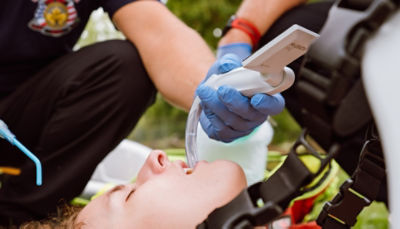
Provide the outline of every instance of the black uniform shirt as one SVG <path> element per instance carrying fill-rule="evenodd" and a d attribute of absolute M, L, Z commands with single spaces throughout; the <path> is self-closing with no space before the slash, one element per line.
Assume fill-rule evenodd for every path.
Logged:
<path fill-rule="evenodd" d="M 112 17 L 115 12 L 122 6 L 136 0 L 0 0 L 0 94 L 4 94 L 12 90 L 23 81 L 37 72 L 44 66 L 56 58 L 69 52 L 71 52 L 86 24 L 92 11 L 101 6 Z"/>

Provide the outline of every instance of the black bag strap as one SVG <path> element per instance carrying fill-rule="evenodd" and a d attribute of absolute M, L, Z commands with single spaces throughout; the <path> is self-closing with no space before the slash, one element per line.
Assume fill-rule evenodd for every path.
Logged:
<path fill-rule="evenodd" d="M 363 208 L 370 205 L 372 201 L 376 199 L 380 191 L 381 185 L 384 180 L 386 175 L 385 170 L 385 165 L 382 151 L 380 143 L 378 140 L 371 140 L 366 142 L 363 148 L 358 166 L 351 178 L 344 182 L 344 183 L 340 188 L 340 192 L 335 196 L 333 200 L 325 204 L 317 220 L 318 225 L 322 226 L 323 229 L 347 229 L 353 226 L 356 222 L 356 218 Z"/>
<path fill-rule="evenodd" d="M 359 132 L 372 121 L 372 115 L 362 86 L 360 64 L 365 42 L 396 9 L 396 4 L 391 0 L 343 0 L 335 2 L 331 9 L 327 20 L 320 34 L 321 36 L 311 47 L 304 60 L 303 67 L 299 70 L 294 87 L 285 93 L 285 97 L 289 111 L 300 125 L 309 129 L 311 136 L 326 150 L 335 143 L 345 144 L 354 137 L 358 137 Z M 355 152 L 360 152 L 361 145 Z"/>

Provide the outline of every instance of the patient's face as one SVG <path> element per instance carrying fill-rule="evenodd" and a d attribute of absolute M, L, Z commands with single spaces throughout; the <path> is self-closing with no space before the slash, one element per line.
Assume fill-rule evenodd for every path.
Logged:
<path fill-rule="evenodd" d="M 193 228 L 202 221 L 216 208 L 229 202 L 247 186 L 243 171 L 238 165 L 228 161 L 216 161 L 212 163 L 202 162 L 198 163 L 191 174 L 186 174 L 183 168 L 187 167 L 185 163 L 180 161 L 170 162 L 163 151 L 152 151 L 138 175 L 136 183 L 117 187 L 90 202 L 78 215 L 77 222 L 84 222 L 83 228 L 144 228 L 148 229 L 155 228 Z"/>

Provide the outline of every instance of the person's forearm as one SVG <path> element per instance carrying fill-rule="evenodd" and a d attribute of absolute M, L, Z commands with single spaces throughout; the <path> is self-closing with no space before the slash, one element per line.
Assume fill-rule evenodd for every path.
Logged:
<path fill-rule="evenodd" d="M 261 34 L 264 34 L 279 17 L 288 10 L 296 6 L 306 2 L 306 0 L 243 0 L 239 8 L 236 13 L 236 16 L 247 20 L 254 24 Z M 236 29 L 232 29 L 228 31 L 228 32 L 219 42 L 219 46 L 226 45 L 226 44 L 242 42 L 251 44 L 251 40 L 249 36 L 241 30 Z"/>
<path fill-rule="evenodd" d="M 126 36 L 130 40 L 137 46 L 145 67 L 157 88 L 166 100 L 179 107 L 189 111 L 193 99 L 195 90 L 198 85 L 205 76 L 209 68 L 215 60 L 215 58 L 212 52 L 199 34 L 187 26 L 170 12 L 165 6 L 158 2 L 154 1 L 136 1 L 123 7 L 116 12 L 113 19 L 117 26 Z"/>

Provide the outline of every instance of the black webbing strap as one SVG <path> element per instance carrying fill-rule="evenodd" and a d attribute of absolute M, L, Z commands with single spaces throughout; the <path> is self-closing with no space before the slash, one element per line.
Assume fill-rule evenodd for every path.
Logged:
<path fill-rule="evenodd" d="M 290 202 L 295 197 L 300 194 L 300 188 L 311 182 L 313 175 L 309 170 L 303 163 L 299 158 L 294 151 L 291 151 L 285 160 L 283 165 L 266 181 L 261 184 L 257 194 L 265 201 L 272 200 L 283 209 L 286 209 Z"/>
<path fill-rule="evenodd" d="M 341 186 L 340 191 L 333 200 L 325 204 L 322 211 L 317 219 L 317 223 L 324 229 L 347 229 L 353 226 L 356 222 L 356 218 L 363 208 L 370 205 L 373 200 L 375 200 L 380 191 L 381 184 L 385 179 L 385 164 L 379 140 L 371 140 L 366 142 L 362 150 L 359 163 L 357 168 L 350 179 L 349 179 Z"/>
<path fill-rule="evenodd" d="M 373 0 L 342 0 L 340 4 L 343 8 L 344 7 L 356 10 L 363 10 L 367 9 Z"/>

